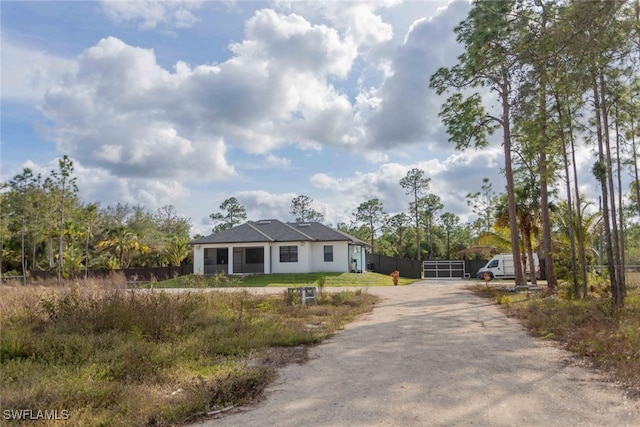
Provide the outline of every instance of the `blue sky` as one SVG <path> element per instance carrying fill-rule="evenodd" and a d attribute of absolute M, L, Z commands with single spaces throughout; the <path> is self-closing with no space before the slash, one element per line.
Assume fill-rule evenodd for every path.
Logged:
<path fill-rule="evenodd" d="M 430 192 L 440 196 L 447 211 L 459 214 L 464 222 L 476 219 L 466 206 L 466 193 L 479 191 L 484 177 L 490 178 L 496 191 L 504 189 L 503 158 L 499 144 L 480 151 L 455 152 L 437 116 L 442 99 L 428 88 L 428 78 L 438 67 L 453 65 L 460 52 L 452 28 L 467 16 L 468 1 L 273 1 L 130 1 L 1 1 L 2 102 L 1 107 L 2 181 L 6 181 L 26 167 L 45 174 L 57 167 L 57 159 L 66 153 L 74 162 L 81 198 L 86 202 L 142 204 L 152 212 L 163 205 L 174 205 L 180 215 L 192 218 L 192 233 L 208 234 L 212 226 L 208 218 L 226 198 L 234 196 L 247 208 L 249 219 L 272 218 L 290 220 L 290 201 L 298 195 L 308 195 L 329 223 L 350 222 L 359 203 L 378 197 L 389 214 L 408 210 L 409 201 L 398 182 L 412 168 L 422 168 L 431 179 Z"/>

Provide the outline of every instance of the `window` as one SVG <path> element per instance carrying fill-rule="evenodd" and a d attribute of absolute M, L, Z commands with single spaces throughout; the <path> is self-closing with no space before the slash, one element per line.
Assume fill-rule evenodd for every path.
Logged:
<path fill-rule="evenodd" d="M 245 253 L 246 260 L 246 264 L 264 264 L 264 251 L 262 247 L 258 248 L 246 248 Z"/>
<path fill-rule="evenodd" d="M 324 261 L 327 262 L 333 262 L 333 246 L 331 245 L 325 245 L 324 248 Z"/>
<path fill-rule="evenodd" d="M 215 264 L 215 260 L 214 256 L 215 252 L 215 249 L 209 248 L 205 248 L 204 251 L 204 264 L 207 265 L 211 265 Z"/>
<path fill-rule="evenodd" d="M 280 249 L 280 262 L 298 262 L 298 247 L 296 246 L 282 246 L 278 249 Z"/>
<path fill-rule="evenodd" d="M 216 254 L 216 263 L 219 264 L 227 264 L 228 262 L 228 248 L 218 248 Z"/>

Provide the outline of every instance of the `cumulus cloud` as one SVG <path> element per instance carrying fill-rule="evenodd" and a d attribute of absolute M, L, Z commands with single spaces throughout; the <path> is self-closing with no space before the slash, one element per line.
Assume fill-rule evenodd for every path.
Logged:
<path fill-rule="evenodd" d="M 340 37 L 335 30 L 326 26 L 312 24 L 297 14 L 281 15 L 267 9 L 258 11 L 246 22 L 246 40 L 229 46 L 234 56 L 225 63 L 193 66 L 179 61 L 171 71 L 159 66 L 153 49 L 132 46 L 115 37 L 104 38 L 77 58 L 77 72 L 48 91 L 42 110 L 53 125 L 53 132 L 60 151 L 76 156 L 85 164 L 103 167 L 123 175 L 157 177 L 169 176 L 196 177 L 203 179 L 228 178 L 236 173 L 225 157 L 226 148 L 232 144 L 249 153 L 265 154 L 285 144 L 295 144 L 305 149 L 328 145 L 352 147 L 362 140 L 362 134 L 354 122 L 352 106 L 347 96 L 336 89 L 330 79 L 346 77 L 357 54 L 357 47 L 351 39 Z"/>
<path fill-rule="evenodd" d="M 262 190 L 239 191 L 236 196 L 238 200 L 247 210 L 247 215 L 249 220 L 269 219 L 292 220 L 291 216 L 289 212 L 292 199 L 298 194 L 288 192 L 284 193 L 275 194 Z"/>
<path fill-rule="evenodd" d="M 118 39 L 110 37 L 102 40 L 95 46 L 86 50 L 78 59 L 78 71 L 63 83 L 48 90 L 42 110 L 46 117 L 54 123 L 53 131 L 60 151 L 75 157 L 84 164 L 107 169 L 119 176 L 128 177 L 143 176 L 149 178 L 224 178 L 235 174 L 234 168 L 227 164 L 225 157 L 226 146 L 220 135 L 202 135 L 195 127 L 190 127 L 176 119 L 174 113 L 180 106 L 168 107 L 165 102 L 177 99 L 174 92 L 180 85 L 181 76 L 169 73 L 157 64 L 153 50 L 132 47 Z"/>
<path fill-rule="evenodd" d="M 427 193 L 438 195 L 445 206 L 443 211 L 449 211 L 462 216 L 463 221 L 469 220 L 465 196 L 470 192 L 479 191 L 483 178 L 489 178 L 496 192 L 502 192 L 504 179 L 501 173 L 502 154 L 499 148 L 457 153 L 445 159 L 432 159 L 404 164 L 392 162 L 381 164 L 372 172 L 355 172 L 351 175 L 339 178 L 327 173 L 313 174 L 310 182 L 316 189 L 326 191 L 328 195 L 318 201 L 334 207 L 326 218 L 333 222 L 350 222 L 353 218 L 353 213 L 359 204 L 376 197 L 383 203 L 385 211 L 391 214 L 407 212 L 411 199 L 399 183 L 413 167 L 425 171 L 425 176 L 431 179 Z"/>
<path fill-rule="evenodd" d="M 148 210 L 152 212 L 165 205 L 179 205 L 190 198 L 191 192 L 181 181 L 174 179 L 132 180 L 114 174 L 106 169 L 86 166 L 76 159 L 72 157 L 74 173 L 79 191 L 80 198 L 85 201 L 100 201 L 102 208 L 110 205 L 114 206 L 118 203 L 143 206 Z M 29 161 L 23 163 L 22 168 L 30 168 L 35 175 L 49 176 L 51 172 L 59 169 L 59 159 L 55 158 L 44 164 L 39 164 Z"/>
<path fill-rule="evenodd" d="M 384 22 L 379 12 L 399 4 L 402 0 L 394 1 L 351 1 L 347 2 L 341 1 L 305 2 L 289 1 L 275 1 L 276 9 L 291 13 L 297 13 L 316 21 L 323 21 L 340 31 L 344 36 L 352 39 L 362 52 L 375 47 L 380 44 L 389 41 L 393 36 L 393 28 L 389 23 Z"/>
<path fill-rule="evenodd" d="M 223 63 L 192 66 L 180 61 L 170 71 L 159 65 L 153 49 L 132 46 L 114 37 L 105 38 L 78 56 L 75 74 L 48 90 L 42 110 L 52 124 L 60 151 L 75 156 L 85 164 L 98 166 L 126 176 L 202 178 L 206 180 L 227 178 L 237 173 L 226 158 L 227 147 L 234 145 L 249 153 L 265 155 L 286 144 L 294 144 L 303 149 L 319 149 L 324 146 L 338 146 L 354 151 L 369 145 L 382 149 L 398 144 L 422 141 L 429 135 L 427 112 L 434 109 L 426 90 L 429 68 L 426 64 L 451 50 L 450 39 L 441 40 L 464 9 L 455 2 L 441 15 L 413 26 L 392 62 L 393 73 L 380 88 L 369 88 L 354 102 L 334 83 L 349 76 L 360 47 L 388 42 L 393 32 L 368 3 L 357 2 L 343 7 L 324 7 L 324 15 L 328 22 L 341 24 L 345 30 L 311 22 L 297 13 L 281 14 L 269 9 L 258 10 L 245 24 L 245 40 L 230 45 L 233 56 Z M 140 5 L 132 6 L 122 6 L 121 17 L 134 17 Z M 380 162 L 386 159 L 382 151 L 368 152 L 367 159 Z M 176 3 L 170 10 L 178 10 L 187 3 Z"/>
<path fill-rule="evenodd" d="M 75 72 L 78 66 L 75 61 L 55 56 L 43 51 L 38 51 L 21 46 L 2 34 L 1 59 L 2 64 L 1 95 L 3 100 L 18 102 L 26 102 L 39 103 L 48 89 L 62 81 L 67 74 Z"/>
<path fill-rule="evenodd" d="M 102 7 L 107 16 L 115 22 L 120 24 L 125 23 L 132 23 L 136 24 L 140 30 L 153 30 L 157 28 L 168 30 L 192 27 L 198 20 L 193 12 L 202 7 L 202 0 L 177 0 L 167 1 L 145 0 L 130 0 L 126 1 L 118 0 L 101 0 Z"/>
<path fill-rule="evenodd" d="M 72 156 L 84 167 L 97 171 L 94 178 L 109 181 L 113 190 L 122 194 L 121 201 L 144 201 L 155 207 L 188 188 L 177 183 L 235 178 L 243 153 L 261 157 L 263 166 L 279 168 L 297 167 L 290 158 L 277 157 L 273 152 L 289 144 L 308 151 L 335 146 L 379 166 L 372 172 L 366 167 L 350 176 L 338 178 L 321 173 L 311 177 L 309 194 L 331 223 L 348 222 L 358 204 L 377 196 L 390 212 L 406 211 L 407 200 L 398 183 L 412 166 L 390 162 L 390 157 L 412 156 L 403 146 L 420 142 L 439 149 L 439 156 L 451 149 L 437 144 L 447 140 L 436 114 L 441 102 L 428 90 L 428 77 L 439 66 L 452 62 L 458 53 L 452 29 L 468 12 L 468 2 L 457 1 L 432 18 L 417 20 L 400 35 L 385 19 L 383 14 L 398 5 L 393 2 L 304 2 L 278 3 L 275 10 L 259 9 L 245 22 L 244 38 L 229 45 L 231 57 L 223 62 L 192 65 L 180 60 L 172 68 L 161 66 L 153 49 L 131 45 L 116 37 L 106 37 L 84 51 L 72 62 L 63 62 L 70 73 L 39 86 L 40 94 L 48 87 L 42 108 L 59 151 Z M 138 24 L 141 29 L 174 28 L 190 23 L 189 16 L 201 4 L 188 2 L 156 2 L 146 10 L 141 2 L 104 2 L 104 7 L 117 22 Z M 268 212 L 277 218 L 287 218 L 290 202 L 297 194 L 235 190 L 234 194 L 257 219 Z M 463 167 L 475 167 L 469 157 L 451 158 L 426 165 L 432 174 L 446 176 L 452 196 Z"/>
<path fill-rule="evenodd" d="M 369 144 L 381 148 L 390 148 L 399 144 L 434 143 L 444 136 L 442 127 L 438 119 L 438 112 L 442 101 L 429 87 L 429 78 L 440 66 L 452 65 L 461 51 L 452 30 L 467 14 L 470 6 L 468 2 L 459 0 L 451 3 L 436 16 L 415 21 L 406 35 L 403 44 L 398 47 L 392 58 L 387 77 L 382 85 L 377 89 L 369 92 L 363 100 L 375 100 L 375 103 L 368 102 L 371 112 L 364 114 Z"/>

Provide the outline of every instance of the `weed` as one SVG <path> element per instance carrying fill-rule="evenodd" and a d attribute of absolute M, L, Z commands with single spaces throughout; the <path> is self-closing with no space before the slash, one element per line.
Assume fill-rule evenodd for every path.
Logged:
<path fill-rule="evenodd" d="M 594 365 L 608 372 L 617 380 L 640 393 L 640 286 L 632 281 L 627 288 L 627 295 L 624 309 L 615 311 L 606 291 L 606 287 L 599 283 L 588 299 L 576 300 L 570 291 L 571 287 L 562 283 L 558 292 L 554 294 L 543 292 L 535 294 L 514 294 L 506 295 L 495 289 L 491 291 L 477 287 L 473 289 L 482 295 L 491 297 L 512 315 L 518 318 L 536 336 L 560 342 L 568 349 L 583 357 Z"/>
<path fill-rule="evenodd" d="M 503 305 L 507 307 L 510 307 L 513 301 L 512 297 L 507 295 L 504 295 L 500 297 L 499 304 Z"/>
<path fill-rule="evenodd" d="M 4 408 L 63 409 L 69 411 L 69 425 L 171 425 L 183 422 L 198 414 L 254 399 L 274 377 L 274 367 L 264 355 L 276 347 L 294 348 L 315 344 L 340 328 L 346 322 L 371 308 L 375 298 L 365 292 L 341 292 L 338 297 L 325 299 L 321 304 L 306 307 L 289 305 L 285 295 L 254 295 L 247 292 L 214 292 L 188 291 L 177 293 L 145 289 L 127 290 L 117 284 L 100 288 L 88 283 L 82 283 L 68 288 L 40 287 L 5 287 L 0 289 L 0 367 L 2 371 L 0 387 Z"/>

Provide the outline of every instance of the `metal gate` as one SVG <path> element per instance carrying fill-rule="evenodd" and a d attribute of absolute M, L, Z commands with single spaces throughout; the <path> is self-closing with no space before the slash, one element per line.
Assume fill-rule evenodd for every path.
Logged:
<path fill-rule="evenodd" d="M 426 279 L 433 278 L 468 278 L 469 274 L 465 270 L 465 262 L 462 260 L 439 260 L 437 261 L 423 261 L 422 268 L 422 278 Z"/>

